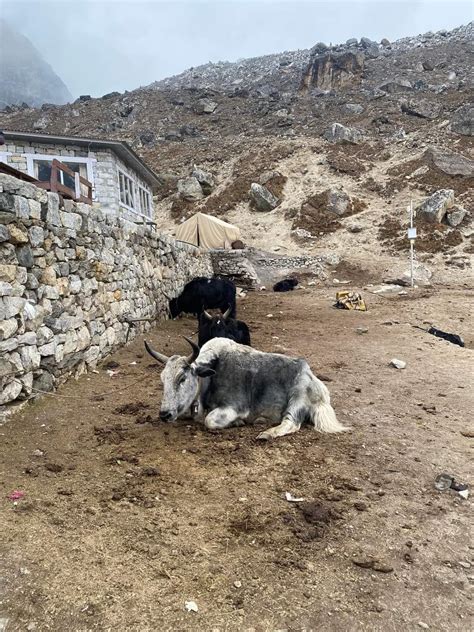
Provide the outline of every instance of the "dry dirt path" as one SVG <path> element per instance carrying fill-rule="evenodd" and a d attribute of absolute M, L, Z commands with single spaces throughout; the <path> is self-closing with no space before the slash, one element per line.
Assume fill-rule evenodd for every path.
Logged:
<path fill-rule="evenodd" d="M 252 294 L 240 302 L 240 316 L 249 322 L 256 347 L 304 356 L 329 386 L 338 418 L 354 430 L 341 436 L 321 436 L 305 426 L 299 433 L 263 445 L 254 439 L 261 428 L 249 426 L 212 434 L 197 425 L 182 422 L 169 425 L 158 422 L 160 394 L 159 368 L 143 352 L 142 336 L 111 358 L 119 364 L 112 376 L 104 368 L 65 385 L 56 393 L 26 407 L 1 428 L 0 519 L 2 561 L 0 617 L 8 618 L 7 631 L 166 630 L 252 630 L 404 631 L 426 629 L 450 632 L 472 630 L 473 607 L 469 592 L 474 578 L 474 548 L 470 539 L 471 502 L 452 492 L 436 492 L 432 481 L 444 470 L 473 485 L 472 435 L 473 391 L 473 295 L 457 289 L 415 291 L 414 295 L 385 298 L 363 292 L 370 308 L 367 313 L 332 310 L 334 288 L 304 290 L 280 296 L 270 293 Z M 147 335 L 159 350 L 168 352 L 188 350 L 180 335 L 196 330 L 193 319 L 162 323 Z M 470 348 L 462 349 L 410 327 L 427 321 L 464 336 Z M 408 362 L 405 371 L 388 367 L 393 356 Z M 7 496 L 13 489 L 26 492 L 16 506 Z M 286 502 L 286 491 L 306 499 L 306 504 Z M 200 612 L 185 612 L 186 600 L 195 600 Z M 368 327 L 368 333 L 357 334 L 356 327 Z"/>

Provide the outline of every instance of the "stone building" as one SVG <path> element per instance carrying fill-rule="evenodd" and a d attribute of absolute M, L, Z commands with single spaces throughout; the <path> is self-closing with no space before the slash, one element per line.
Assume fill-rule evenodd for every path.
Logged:
<path fill-rule="evenodd" d="M 130 220 L 140 222 L 153 218 L 153 190 L 159 183 L 157 176 L 124 141 L 102 140 L 70 136 L 57 136 L 26 132 L 4 131 L 5 144 L 0 147 L 0 161 L 43 182 L 51 179 L 52 160 L 56 159 L 87 180 L 92 184 L 92 201 L 101 205 L 102 211 L 125 217 Z M 65 172 L 60 172 L 61 183 L 67 186 L 73 185 L 72 179 Z M 65 182 L 69 178 L 71 182 Z"/>

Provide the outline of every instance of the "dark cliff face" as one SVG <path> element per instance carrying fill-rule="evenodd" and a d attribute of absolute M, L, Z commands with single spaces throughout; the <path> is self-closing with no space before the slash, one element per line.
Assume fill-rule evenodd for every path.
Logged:
<path fill-rule="evenodd" d="M 25 103 L 31 106 L 38 107 L 44 103 L 63 104 L 72 101 L 72 96 L 64 83 L 55 73 L 49 64 L 44 61 L 40 54 L 28 39 L 14 30 L 4 21 L 0 19 L 0 108 L 9 105 Z"/>
<path fill-rule="evenodd" d="M 315 87 L 325 90 L 343 87 L 348 85 L 360 83 L 362 72 L 364 68 L 365 57 L 363 53 L 356 51 L 355 52 L 349 51 L 338 53 L 334 53 L 330 51 L 323 54 L 316 55 L 312 55 L 308 65 L 303 72 L 301 85 L 302 89 L 310 89 Z"/>

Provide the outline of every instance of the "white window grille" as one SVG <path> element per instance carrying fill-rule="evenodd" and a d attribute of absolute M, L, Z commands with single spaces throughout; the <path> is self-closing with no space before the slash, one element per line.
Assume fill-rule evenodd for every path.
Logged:
<path fill-rule="evenodd" d="M 120 170 L 118 171 L 119 179 L 119 184 L 120 200 L 121 204 L 133 212 L 139 211 L 136 204 L 135 184 L 131 178 L 127 174 Z"/>
<path fill-rule="evenodd" d="M 123 207 L 135 214 L 150 218 L 152 217 L 152 199 L 150 191 L 148 190 L 131 175 L 118 168 L 118 175 L 120 202 Z"/>

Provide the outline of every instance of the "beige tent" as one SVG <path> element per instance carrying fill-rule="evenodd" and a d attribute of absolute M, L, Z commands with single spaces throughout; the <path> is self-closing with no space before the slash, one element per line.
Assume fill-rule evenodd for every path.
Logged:
<path fill-rule="evenodd" d="M 240 239 L 240 229 L 233 225 L 225 222 L 218 218 L 201 213 L 198 213 L 193 216 L 181 224 L 176 230 L 176 239 L 201 247 L 211 249 L 215 249 L 230 248 L 233 241 Z"/>

